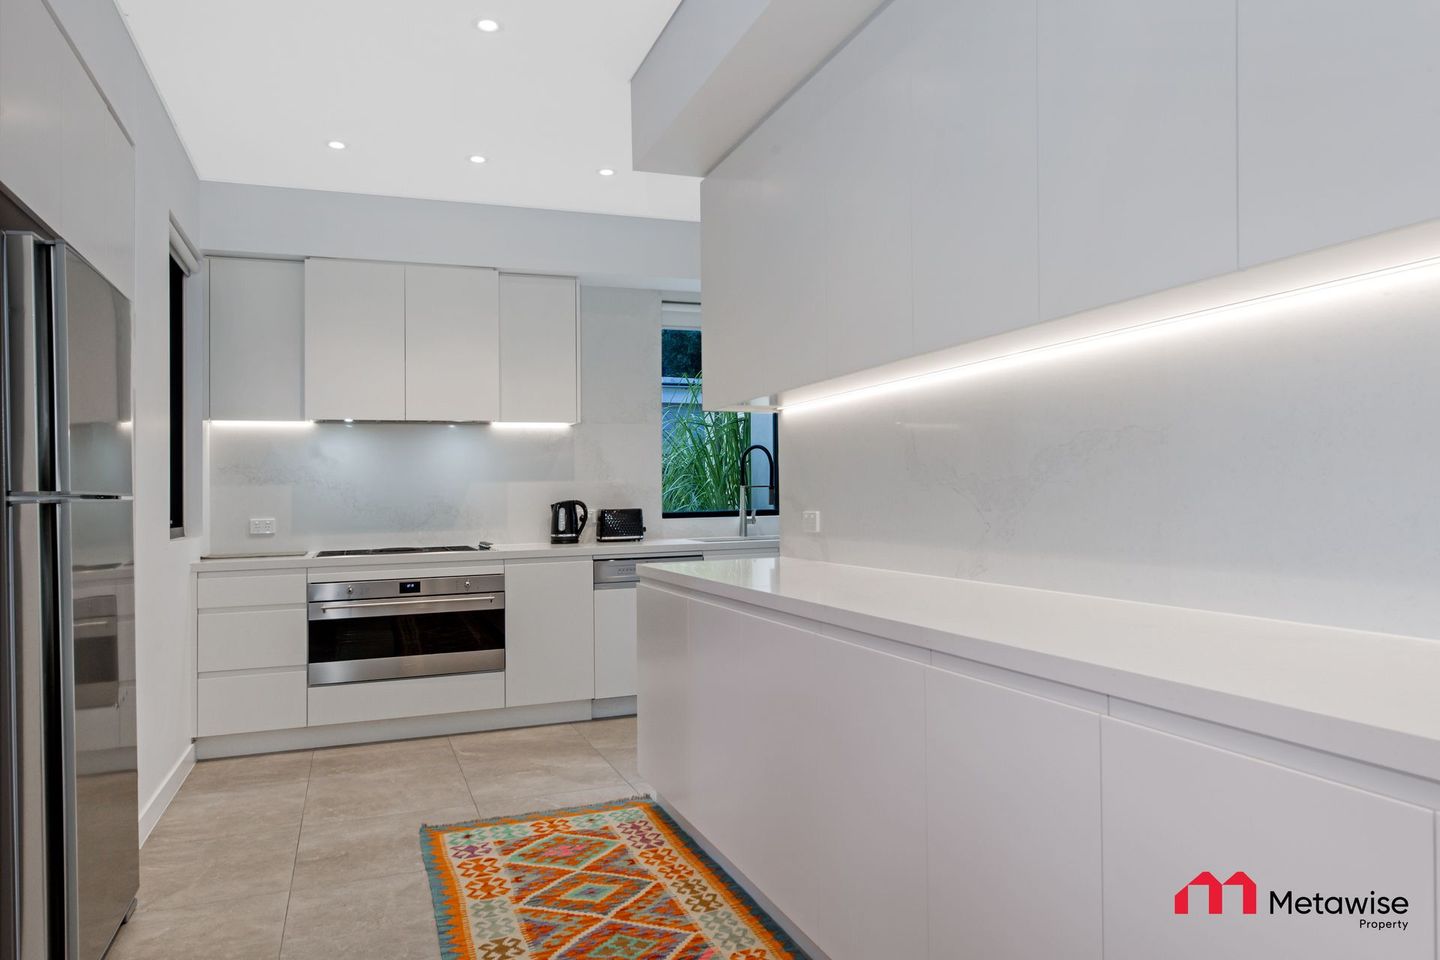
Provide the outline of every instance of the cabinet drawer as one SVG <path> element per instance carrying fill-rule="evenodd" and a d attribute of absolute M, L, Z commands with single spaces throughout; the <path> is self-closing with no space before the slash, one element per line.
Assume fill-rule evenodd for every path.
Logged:
<path fill-rule="evenodd" d="M 200 678 L 198 684 L 198 736 L 210 736 L 305 727 L 307 711 L 307 676 L 305 667 L 298 667 L 260 673 Z"/>
<path fill-rule="evenodd" d="M 307 616 L 305 607 L 225 612 L 200 612 L 198 619 L 198 669 L 200 673 L 307 665 Z"/>
<path fill-rule="evenodd" d="M 319 687 L 309 689 L 309 724 L 314 725 L 369 721 L 494 709 L 505 707 L 505 673 L 458 675 Z"/>
<path fill-rule="evenodd" d="M 303 571 L 288 571 L 283 573 L 256 575 L 200 575 L 197 589 L 198 608 L 209 608 L 301 604 L 306 603 L 306 577 Z"/>

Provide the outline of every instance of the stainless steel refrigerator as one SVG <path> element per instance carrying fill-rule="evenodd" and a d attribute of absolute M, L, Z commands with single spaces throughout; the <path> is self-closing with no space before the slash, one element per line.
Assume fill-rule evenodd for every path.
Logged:
<path fill-rule="evenodd" d="M 134 565 L 132 517 L 132 392 L 130 379 L 131 305 L 66 243 L 29 232 L 5 231 L 3 240 L 3 360 L 0 377 L 4 501 L 0 639 L 0 750 L 3 754 L 0 812 L 3 887 L 0 898 L 0 960 L 96 960 L 104 954 L 133 905 L 138 883 L 138 842 L 134 663 Z"/>

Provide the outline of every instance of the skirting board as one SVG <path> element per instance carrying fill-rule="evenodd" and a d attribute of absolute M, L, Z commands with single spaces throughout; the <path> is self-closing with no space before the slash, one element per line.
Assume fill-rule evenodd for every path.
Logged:
<path fill-rule="evenodd" d="M 196 763 L 196 748 L 192 743 L 180 756 L 155 792 L 145 804 L 140 813 L 139 824 L 139 842 L 143 845 L 173 800 Z"/>
<path fill-rule="evenodd" d="M 637 711 L 637 696 L 632 696 L 592 700 L 592 719 L 607 719 L 635 715 Z"/>
<path fill-rule="evenodd" d="M 593 718 L 592 702 L 588 700 L 455 714 L 329 725 L 272 731 L 199 738 L 195 744 L 195 754 L 201 760 L 375 742 L 445 736 L 519 727 L 588 721 Z"/>
<path fill-rule="evenodd" d="M 726 874 L 748 894 L 760 907 L 800 948 L 810 960 L 829 960 L 828 955 L 822 951 L 784 914 L 722 853 L 670 804 L 659 794 L 651 791 L 655 801 L 670 817 L 674 819 L 697 845 L 724 870 Z"/>

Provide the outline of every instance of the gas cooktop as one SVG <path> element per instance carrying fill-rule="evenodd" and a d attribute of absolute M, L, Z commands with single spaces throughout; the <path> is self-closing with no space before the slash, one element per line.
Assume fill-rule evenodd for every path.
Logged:
<path fill-rule="evenodd" d="M 477 545 L 418 546 L 323 550 L 314 554 L 318 558 L 417 554 L 434 553 L 476 552 L 490 550 L 493 543 L 482 541 Z"/>

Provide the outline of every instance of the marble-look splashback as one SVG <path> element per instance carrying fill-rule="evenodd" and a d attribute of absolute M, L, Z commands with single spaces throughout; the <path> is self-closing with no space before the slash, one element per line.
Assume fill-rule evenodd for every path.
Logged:
<path fill-rule="evenodd" d="M 1440 638 L 1440 433 L 1434 426 L 1440 391 L 1440 269 L 1424 268 L 1011 362 L 877 396 L 785 412 L 786 481 L 782 498 L 783 551 L 786 555 L 1302 621 Z M 822 511 L 822 534 L 803 533 L 801 510 Z"/>
<path fill-rule="evenodd" d="M 487 425 L 324 423 L 302 426 L 212 424 L 209 433 L 210 553 L 277 552 L 415 543 L 536 542 L 548 539 L 550 502 L 579 498 L 591 507 L 642 507 L 652 536 L 716 535 L 731 531 L 734 520 L 662 521 L 660 514 L 660 354 L 661 294 L 651 291 L 583 287 L 581 292 L 582 336 L 582 423 L 568 428 L 506 428 Z M 275 517 L 277 535 L 257 537 L 248 534 L 251 517 Z"/>

